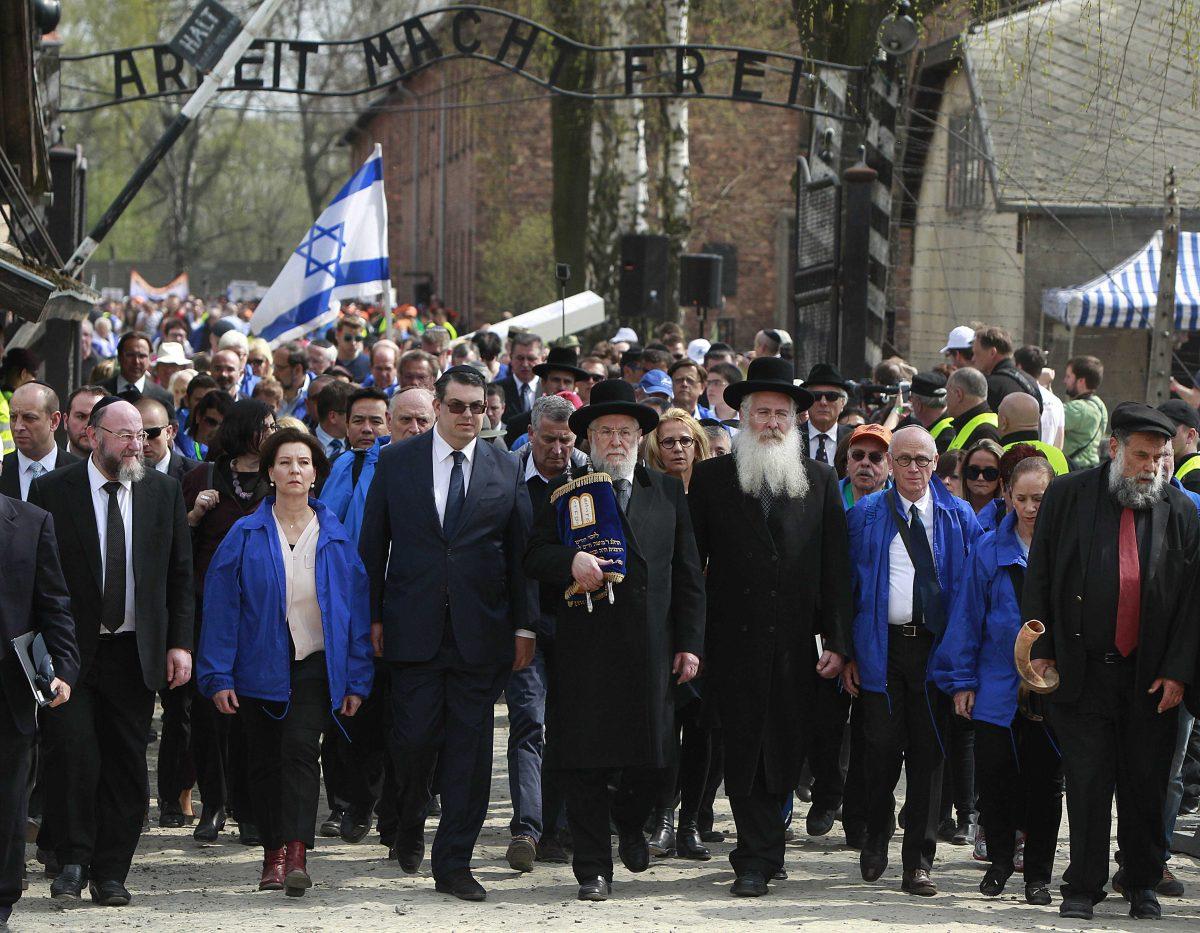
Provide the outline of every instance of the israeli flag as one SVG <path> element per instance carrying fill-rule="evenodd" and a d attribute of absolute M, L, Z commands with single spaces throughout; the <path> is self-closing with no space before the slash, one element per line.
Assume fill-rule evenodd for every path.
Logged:
<path fill-rule="evenodd" d="M 250 322 L 251 331 L 269 342 L 274 347 L 300 337 L 337 319 L 342 299 L 371 297 L 389 289 L 387 214 L 384 192 L 381 146 L 377 143 L 371 156 L 340 191 L 310 229 L 258 305 Z"/>

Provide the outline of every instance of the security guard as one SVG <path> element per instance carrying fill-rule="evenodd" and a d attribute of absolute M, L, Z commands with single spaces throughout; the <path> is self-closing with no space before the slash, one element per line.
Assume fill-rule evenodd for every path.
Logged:
<path fill-rule="evenodd" d="M 911 426 L 925 427 L 934 439 L 940 454 L 944 453 L 954 436 L 953 425 L 955 419 L 946 411 L 946 376 L 936 372 L 919 372 L 912 378 L 909 402 L 910 414 L 900 421 L 896 429 Z"/>
<path fill-rule="evenodd" d="M 1063 451 L 1039 438 L 1040 424 L 1040 414 L 1037 401 L 1026 393 L 1014 392 L 1004 398 L 997 413 L 998 427 L 1001 434 L 1001 443 L 1006 451 L 1020 442 L 1034 447 L 1045 455 L 1058 477 L 1069 473 L 1069 466 Z"/>
<path fill-rule="evenodd" d="M 968 449 L 979 440 L 986 438 L 999 442 L 1000 438 L 997 415 L 987 406 L 987 380 L 983 373 L 969 366 L 956 369 L 948 378 L 946 388 L 946 401 L 947 411 L 954 419 L 953 427 L 954 435 L 948 446 L 947 450 Z"/>
<path fill-rule="evenodd" d="M 1174 461 L 1176 468 L 1174 477 L 1186 489 L 1200 494 L 1200 412 L 1183 399 L 1173 398 L 1159 405 L 1158 411 L 1169 418 L 1176 427 L 1176 433 L 1172 442 Z"/>

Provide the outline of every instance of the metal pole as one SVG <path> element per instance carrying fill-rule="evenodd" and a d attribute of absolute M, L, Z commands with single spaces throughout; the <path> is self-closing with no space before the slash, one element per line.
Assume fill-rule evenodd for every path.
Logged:
<path fill-rule="evenodd" d="M 132 202 L 152 173 L 174 144 L 212 98 L 250 45 L 262 32 L 267 23 L 282 5 L 283 0 L 264 0 L 242 30 L 225 51 L 216 65 L 205 77 L 200 86 L 186 102 L 151 150 L 137 167 L 133 174 L 99 221 L 79 245 L 60 271 L 64 274 L 75 278 L 102 241 Z"/>
<path fill-rule="evenodd" d="M 1175 283 L 1177 264 L 1179 217 L 1175 169 L 1173 165 L 1168 170 L 1164 183 L 1165 206 L 1161 245 L 1158 292 L 1151 334 L 1149 363 L 1146 384 L 1146 404 L 1155 406 L 1168 399 L 1175 325 Z"/>

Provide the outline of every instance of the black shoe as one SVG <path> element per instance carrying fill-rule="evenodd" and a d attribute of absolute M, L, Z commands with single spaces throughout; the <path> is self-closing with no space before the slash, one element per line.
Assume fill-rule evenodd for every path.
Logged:
<path fill-rule="evenodd" d="M 817 837 L 826 835 L 831 831 L 836 817 L 836 810 L 828 808 L 819 808 L 813 805 L 806 817 L 806 831 L 808 835 Z"/>
<path fill-rule="evenodd" d="M 702 844 L 700 835 L 696 828 L 694 823 L 686 823 L 681 821 L 676 837 L 676 855 L 681 858 L 697 860 L 708 860 L 712 857 L 709 849 Z"/>
<path fill-rule="evenodd" d="M 888 856 L 887 851 L 888 843 L 887 839 L 864 840 L 864 842 L 860 856 L 860 872 L 864 881 L 871 882 L 878 880 L 886 869 L 888 864 Z"/>
<path fill-rule="evenodd" d="M 246 822 L 239 822 L 239 843 L 244 846 L 251 847 L 256 847 L 261 845 L 261 835 L 255 823 Z"/>
<path fill-rule="evenodd" d="M 629 830 L 619 830 L 618 852 L 621 862 L 630 872 L 637 873 L 643 872 L 649 867 L 650 859 L 650 853 L 646 838 L 640 827 Z"/>
<path fill-rule="evenodd" d="M 389 856 L 395 859 L 406 874 L 414 874 L 419 870 L 423 859 L 425 846 L 424 846 L 423 829 L 414 834 L 398 831 L 396 841 L 389 852 Z"/>
<path fill-rule="evenodd" d="M 186 825 L 187 820 L 181 809 L 162 810 L 160 811 L 159 824 L 161 828 L 181 828 Z"/>
<path fill-rule="evenodd" d="M 1089 920 L 1093 919 L 1093 903 L 1090 897 L 1076 895 L 1064 895 L 1060 907 L 1059 914 L 1063 918 Z"/>
<path fill-rule="evenodd" d="M 611 892 L 611 885 L 604 877 L 597 877 L 590 881 L 580 884 L 578 894 L 578 900 L 583 901 L 598 902 L 607 900 Z"/>
<path fill-rule="evenodd" d="M 1041 882 L 1035 883 L 1030 883 L 1025 885 L 1025 899 L 1028 904 L 1039 906 L 1048 906 L 1052 901 L 1049 885 Z"/>
<path fill-rule="evenodd" d="M 711 830 L 703 831 L 700 834 L 701 841 L 707 843 L 717 843 L 725 841 L 725 834 L 709 829 Z"/>
<path fill-rule="evenodd" d="M 955 820 L 951 818 L 940 820 L 936 832 L 937 838 L 942 841 L 948 842 L 952 842 L 957 831 L 958 826 Z"/>
<path fill-rule="evenodd" d="M 1200 797 L 1185 795 L 1181 800 L 1179 812 L 1180 815 L 1189 815 L 1197 812 L 1200 808 Z"/>
<path fill-rule="evenodd" d="M 10 919 L 12 912 L 12 905 L 4 905 L 0 905 L 0 930 L 8 929 L 8 920 Z"/>
<path fill-rule="evenodd" d="M 1169 897 L 1182 897 L 1185 892 L 1184 884 L 1177 879 L 1166 865 L 1164 865 L 1162 879 L 1156 887 L 1155 890 L 1157 894 Z"/>
<path fill-rule="evenodd" d="M 334 806 L 328 817 L 320 824 L 319 831 L 320 836 L 330 838 L 335 838 L 340 836 L 342 823 L 345 812 L 344 808 Z"/>
<path fill-rule="evenodd" d="M 1135 919 L 1161 919 L 1161 908 L 1154 889 L 1146 889 L 1133 889 L 1126 895 L 1130 905 L 1129 916 Z"/>
<path fill-rule="evenodd" d="M 567 853 L 560 841 L 554 837 L 543 837 L 536 845 L 536 860 L 540 862 L 559 864 L 565 864 L 569 861 Z"/>
<path fill-rule="evenodd" d="M 340 836 L 343 842 L 354 844 L 360 843 L 370 832 L 372 825 L 372 821 L 370 813 L 363 815 L 347 810 L 344 814 L 340 829 Z"/>
<path fill-rule="evenodd" d="M 204 807 L 199 821 L 193 833 L 194 840 L 201 843 L 215 843 L 220 832 L 224 829 L 226 821 L 225 809 L 221 807 L 211 811 L 208 807 Z"/>
<path fill-rule="evenodd" d="M 1011 870 L 993 865 L 988 869 L 980 883 L 979 887 L 980 893 L 987 897 L 996 897 L 1003 893 L 1008 879 L 1012 874 Z"/>
<path fill-rule="evenodd" d="M 674 809 L 656 809 L 652 816 L 653 828 L 647 844 L 651 855 L 655 857 L 666 857 L 674 854 L 676 844 L 675 823 Z"/>
<path fill-rule="evenodd" d="M 468 868 L 455 873 L 449 877 L 435 882 L 435 890 L 441 893 L 447 893 L 463 901 L 480 902 L 486 900 L 486 891 L 473 876 Z"/>
<path fill-rule="evenodd" d="M 914 869 L 904 871 L 902 883 L 902 891 L 912 895 L 927 897 L 935 896 L 937 892 L 936 886 L 932 880 L 929 871 L 922 869 Z"/>
<path fill-rule="evenodd" d="M 67 864 L 62 866 L 58 875 L 51 884 L 50 892 L 53 899 L 67 901 L 80 899 L 83 887 L 87 883 L 88 875 L 83 866 L 76 864 Z"/>
<path fill-rule="evenodd" d="M 855 849 L 862 849 L 866 838 L 866 831 L 865 827 L 857 826 L 847 826 L 843 823 L 843 828 L 845 836 L 845 845 L 850 848 Z"/>
<path fill-rule="evenodd" d="M 797 798 L 803 802 L 808 803 L 812 801 L 812 786 L 801 784 L 795 791 Z"/>
<path fill-rule="evenodd" d="M 772 880 L 779 881 L 784 881 L 788 880 L 788 876 L 786 870 L 781 868 L 772 873 Z"/>
<path fill-rule="evenodd" d="M 737 876 L 735 881 L 731 888 L 731 895 L 745 897 L 758 897 L 767 894 L 769 890 L 766 878 L 762 873 L 754 871 L 747 871 Z"/>
<path fill-rule="evenodd" d="M 971 823 L 969 817 L 960 816 L 957 821 L 955 830 L 950 842 L 955 845 L 966 845 L 968 841 L 970 827 Z"/>
<path fill-rule="evenodd" d="M 536 843 L 529 835 L 520 834 L 513 837 L 506 851 L 506 859 L 513 870 L 525 873 L 533 870 L 537 852 Z"/>
<path fill-rule="evenodd" d="M 94 903 L 108 907 L 120 907 L 128 905 L 131 900 L 131 895 L 121 882 L 111 880 L 98 882 L 94 881 L 89 884 L 89 893 Z"/>

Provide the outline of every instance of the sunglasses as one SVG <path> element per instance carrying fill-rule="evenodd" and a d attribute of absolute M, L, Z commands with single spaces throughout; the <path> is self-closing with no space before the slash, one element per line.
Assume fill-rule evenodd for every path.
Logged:
<path fill-rule="evenodd" d="M 849 459 L 855 462 L 860 462 L 865 459 L 869 459 L 872 464 L 878 465 L 883 462 L 885 454 L 881 451 L 867 451 L 860 449 L 854 449 L 849 452 Z"/>
<path fill-rule="evenodd" d="M 663 439 L 659 442 L 661 447 L 668 450 L 671 450 L 678 446 L 683 449 L 691 448 L 694 444 L 694 438 L 686 435 L 675 438 L 667 438 Z"/>
<path fill-rule="evenodd" d="M 815 401 L 821 401 L 833 403 L 846 398 L 842 393 L 834 391 L 816 391 L 812 393 Z"/>
<path fill-rule="evenodd" d="M 217 428 L 221 426 L 224 420 L 207 415 L 202 417 L 202 422 L 210 427 Z"/>
<path fill-rule="evenodd" d="M 993 482 L 999 479 L 1000 473 L 998 467 L 982 467 L 971 465 L 963 468 L 963 475 L 968 480 L 978 480 L 981 478 L 989 482 Z"/>
<path fill-rule="evenodd" d="M 485 401 L 474 401 L 469 404 L 457 399 L 444 403 L 451 413 L 458 415 L 462 414 L 468 410 L 474 415 L 481 415 L 485 413 L 486 409 Z"/>
<path fill-rule="evenodd" d="M 589 380 L 593 383 L 603 381 L 608 377 L 603 374 L 598 374 L 592 373 L 582 379 Z"/>
<path fill-rule="evenodd" d="M 156 426 L 144 428 L 144 434 L 149 439 L 157 439 L 162 432 L 166 430 L 168 426 Z"/>

